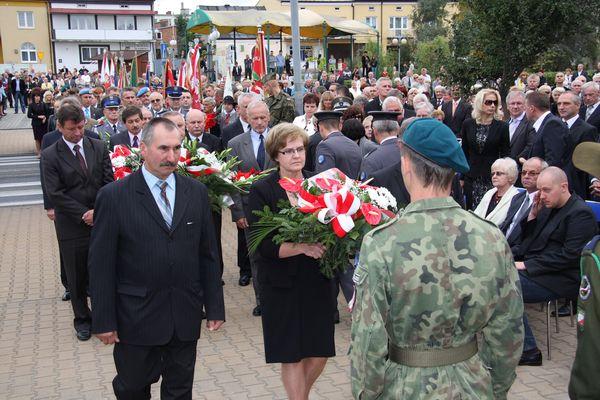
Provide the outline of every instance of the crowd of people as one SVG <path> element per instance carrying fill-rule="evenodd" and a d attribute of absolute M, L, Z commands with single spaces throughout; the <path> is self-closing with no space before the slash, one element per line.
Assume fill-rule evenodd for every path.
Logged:
<path fill-rule="evenodd" d="M 425 68 L 376 75 L 376 68 L 365 53 L 362 68 L 347 74 L 347 67 L 304 79 L 303 87 L 295 88 L 286 68 L 288 62 L 275 57 L 273 76 L 259 90 L 237 70 L 230 88 L 222 78 L 216 82 L 201 81 L 201 110 L 194 108 L 192 94 L 184 88 L 142 82 L 136 87 L 106 87 L 86 71 L 61 71 L 57 74 L 4 73 L 2 100 L 31 117 L 37 153 L 41 160 L 44 207 L 57 229 L 65 301 L 71 301 L 77 338 L 85 342 L 94 334 L 106 344 L 115 344 L 116 377 L 112 385 L 118 397 L 147 398 L 151 385 L 162 375 L 161 394 L 166 398 L 189 398 L 202 317 L 214 331 L 225 321 L 221 237 L 222 213 L 210 209 L 204 185 L 175 173 L 182 141 L 192 141 L 214 153 L 228 148 L 240 171 L 276 169 L 247 193 L 234 195 L 230 213 L 237 230 L 238 285 L 253 285 L 256 303 L 251 313 L 262 318 L 266 362 L 282 364 L 282 380 L 290 399 L 308 399 L 309 391 L 335 352 L 334 327 L 339 322 L 338 289 L 353 308 L 351 369 L 353 395 L 358 398 L 420 398 L 426 393 L 434 398 L 451 386 L 467 397 L 504 398 L 515 377 L 516 365 L 542 365 L 542 357 L 522 304 L 562 299 L 575 302 L 580 292 L 579 258 L 584 247 L 598 232 L 596 217 L 585 201 L 600 199 L 600 183 L 597 169 L 580 169 L 573 155 L 580 144 L 597 143 L 600 126 L 600 70 L 590 78 L 582 67 L 556 74 L 554 86 L 548 85 L 542 72 L 521 74 L 504 99 L 493 87 L 468 94 L 431 76 Z M 276 243 L 271 235 L 250 255 L 246 243 L 257 223 L 255 210 L 278 210 L 282 200 L 294 204 L 299 200 L 279 185 L 280 178 L 305 179 L 335 167 L 349 177 L 388 189 L 404 209 L 394 221 L 368 234 L 354 263 L 330 280 L 320 274 L 316 263 L 326 249 L 319 243 Z M 130 177 L 114 183 L 109 154 L 117 144 L 141 149 L 145 164 Z M 459 364 L 462 384 L 456 387 L 447 369 Z M 297 111 L 292 95 L 302 93 L 302 109 Z M 483 333 L 481 349 L 473 338 Z"/>

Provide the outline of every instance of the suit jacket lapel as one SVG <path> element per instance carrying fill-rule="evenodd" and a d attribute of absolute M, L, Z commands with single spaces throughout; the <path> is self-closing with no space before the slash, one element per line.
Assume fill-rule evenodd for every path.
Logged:
<path fill-rule="evenodd" d="M 166 223 L 146 182 L 140 169 L 133 174 L 134 175 L 130 178 L 134 179 L 135 185 L 135 189 L 138 194 L 140 199 L 139 203 L 144 207 L 153 218 L 160 227 L 168 234 L 170 234 L 170 231 Z M 177 203 L 177 196 L 176 201 Z"/>
<path fill-rule="evenodd" d="M 534 233 L 534 238 L 537 242 L 539 237 L 541 238 L 540 242 L 544 244 L 546 243 L 547 236 L 551 234 L 555 230 L 557 225 L 562 221 L 563 215 L 569 211 L 573 203 L 573 194 L 568 202 L 556 213 L 550 221 L 548 221 L 548 216 L 549 218 L 551 212 L 545 213 L 545 218 L 536 224 L 536 229 Z"/>
<path fill-rule="evenodd" d="M 523 117 L 520 122 L 515 131 L 510 141 L 510 142 L 511 147 L 514 143 L 521 135 L 525 131 L 527 124 L 525 117 Z"/>
<path fill-rule="evenodd" d="M 59 154 L 63 159 L 69 165 L 80 174 L 83 178 L 87 178 L 86 174 L 82 169 L 77 159 L 74 154 L 67 145 L 61 137 L 57 142 L 57 150 Z M 86 150 L 84 146 L 84 153 Z"/>
<path fill-rule="evenodd" d="M 175 174 L 176 182 L 176 187 L 175 206 L 173 212 L 173 218 L 171 226 L 171 231 L 175 231 L 178 225 L 181 221 L 188 205 L 189 201 L 189 197 L 188 193 L 189 187 L 185 185 L 182 178 L 177 174 Z M 210 207 L 210 204 L 207 205 Z"/>
<path fill-rule="evenodd" d="M 247 132 L 242 135 L 244 135 L 242 143 L 242 151 L 241 158 L 251 164 L 250 167 L 260 171 L 260 168 L 257 161 L 256 162 L 256 157 L 254 153 L 252 140 L 250 132 Z"/>
<path fill-rule="evenodd" d="M 94 168 L 95 160 L 95 150 L 92 143 L 91 142 L 88 137 L 84 137 L 83 141 L 83 145 L 85 156 L 86 163 L 87 165 L 88 175 L 91 176 Z"/>

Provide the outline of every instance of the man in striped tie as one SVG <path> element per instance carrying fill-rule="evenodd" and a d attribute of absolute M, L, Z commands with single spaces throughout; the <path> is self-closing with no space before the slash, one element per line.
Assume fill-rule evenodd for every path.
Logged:
<path fill-rule="evenodd" d="M 180 155 L 181 137 L 176 125 L 166 118 L 155 118 L 149 122 L 144 130 L 140 147 L 145 161 L 142 168 L 116 184 L 106 186 L 97 197 L 95 222 L 90 249 L 90 288 L 92 296 L 93 332 L 105 345 L 115 344 L 114 357 L 117 374 L 113 381 L 113 389 L 118 399 L 150 398 L 151 386 L 162 377 L 161 388 L 162 398 L 191 399 L 198 340 L 200 336 L 203 307 L 206 311 L 208 331 L 218 330 L 225 320 L 224 303 L 215 237 L 207 188 L 196 180 L 174 173 Z"/>

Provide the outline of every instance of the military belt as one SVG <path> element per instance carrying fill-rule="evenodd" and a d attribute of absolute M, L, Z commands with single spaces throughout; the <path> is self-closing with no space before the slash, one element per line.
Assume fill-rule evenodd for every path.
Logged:
<path fill-rule="evenodd" d="M 471 341 L 458 347 L 421 349 L 409 348 L 402 348 L 390 343 L 388 351 L 389 353 L 389 359 L 395 363 L 411 367 L 425 368 L 432 367 L 439 367 L 458 363 L 466 360 L 474 356 L 478 351 L 477 341 L 474 337 Z"/>

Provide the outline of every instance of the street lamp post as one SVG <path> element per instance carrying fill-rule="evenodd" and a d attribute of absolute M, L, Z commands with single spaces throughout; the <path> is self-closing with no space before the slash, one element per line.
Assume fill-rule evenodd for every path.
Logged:
<path fill-rule="evenodd" d="M 393 38 L 392 40 L 392 44 L 398 47 L 398 62 L 397 71 L 399 77 L 401 74 L 401 45 L 407 43 L 407 39 L 405 37 L 401 36 L 398 38 Z"/>
<path fill-rule="evenodd" d="M 214 26 L 212 32 L 209 34 L 208 39 L 207 55 L 208 57 L 208 66 L 207 77 L 210 82 L 217 80 L 214 74 L 214 68 L 212 56 L 213 46 L 216 50 L 216 41 L 220 38 L 220 33 Z"/>

